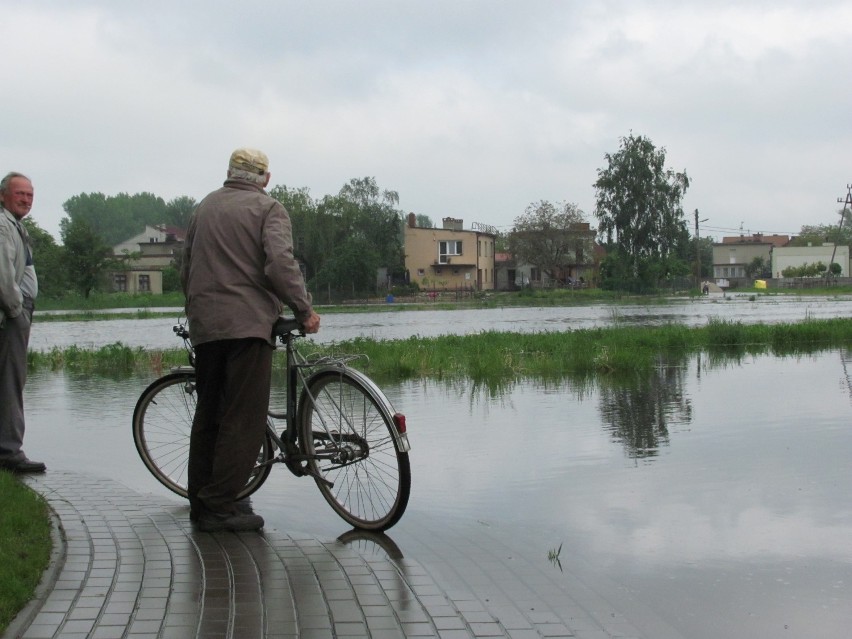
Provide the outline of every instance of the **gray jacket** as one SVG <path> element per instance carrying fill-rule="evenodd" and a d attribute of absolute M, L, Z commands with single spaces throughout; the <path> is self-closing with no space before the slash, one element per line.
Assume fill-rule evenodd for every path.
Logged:
<path fill-rule="evenodd" d="M 10 212 L 0 205 L 0 312 L 1 310 L 0 323 L 7 317 L 12 318 L 19 316 L 22 311 L 23 295 L 21 289 L 26 263 L 26 252 L 23 239 L 16 225 L 17 218 Z"/>
<path fill-rule="evenodd" d="M 312 312 L 311 298 L 306 291 L 302 274 L 294 256 L 290 218 L 283 205 L 266 194 L 262 188 L 240 180 L 227 180 L 223 187 L 211 193 L 201 201 L 191 219 L 187 233 L 181 272 L 181 280 L 186 300 L 186 311 L 193 346 L 216 340 L 256 337 L 273 343 L 271 333 L 274 322 L 287 304 L 298 320 L 304 321 Z"/>

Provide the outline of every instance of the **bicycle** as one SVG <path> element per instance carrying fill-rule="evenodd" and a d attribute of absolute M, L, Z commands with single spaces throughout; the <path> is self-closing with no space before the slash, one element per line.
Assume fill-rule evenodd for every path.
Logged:
<path fill-rule="evenodd" d="M 408 503 L 411 481 L 408 440 L 405 416 L 396 411 L 379 387 L 364 374 L 348 365 L 353 357 L 303 357 L 295 346 L 296 339 L 305 336 L 295 319 L 279 318 L 272 332 L 278 348 L 282 345 L 285 355 L 286 399 L 284 411 L 273 411 L 271 401 L 264 442 L 259 452 L 257 464 L 239 497 L 244 498 L 258 490 L 268 477 L 274 464 L 283 463 L 297 477 L 312 476 L 325 499 L 339 516 L 356 528 L 374 531 L 386 530 L 399 521 Z M 166 488 L 183 497 L 187 496 L 186 478 L 191 427 L 196 403 L 194 356 L 186 323 L 178 323 L 172 330 L 182 338 L 189 357 L 189 365 L 176 367 L 149 385 L 140 396 L 133 413 L 133 439 L 140 457 L 149 470 Z M 284 428 L 279 431 L 276 423 L 283 420 Z"/>

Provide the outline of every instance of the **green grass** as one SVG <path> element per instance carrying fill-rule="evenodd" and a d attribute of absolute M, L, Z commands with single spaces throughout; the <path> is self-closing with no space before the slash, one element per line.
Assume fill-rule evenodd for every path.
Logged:
<path fill-rule="evenodd" d="M 32 598 L 36 588 L 48 564 L 52 547 L 50 522 L 47 507 L 43 499 L 6 471 L 0 471 L 0 492 L 3 502 L 0 512 L 0 606 L 0 635 L 6 629 L 13 618 Z"/>
<path fill-rule="evenodd" d="M 659 327 L 614 327 L 561 332 L 517 333 L 501 333 L 489 331 L 471 335 L 425 338 L 416 336 L 401 340 L 381 341 L 360 338 L 344 342 L 326 350 L 365 354 L 369 360 L 368 372 L 379 382 L 390 382 L 413 378 L 456 379 L 467 378 L 477 382 L 511 381 L 527 377 L 545 379 L 571 378 L 577 380 L 589 379 L 598 375 L 617 376 L 641 374 L 658 366 L 663 361 L 670 365 L 685 361 L 687 356 L 704 351 L 714 358 L 724 357 L 738 359 L 747 354 L 766 353 L 781 355 L 816 351 L 852 344 L 852 319 L 809 320 L 790 324 L 748 324 L 714 321 L 705 326 L 692 328 L 676 324 Z"/>
<path fill-rule="evenodd" d="M 430 337 L 413 336 L 405 339 L 380 341 L 364 338 L 358 338 L 331 345 L 319 345 L 308 340 L 301 341 L 302 354 L 361 354 L 367 358 L 353 365 L 365 370 L 379 382 L 393 382 L 415 378 L 452 379 L 468 378 L 475 382 L 500 383 L 527 377 L 543 379 L 588 379 L 598 375 L 633 375 L 656 368 L 663 361 L 670 365 L 682 362 L 691 354 L 704 352 L 713 358 L 738 359 L 747 354 L 768 353 L 782 355 L 817 351 L 852 344 L 852 319 L 839 318 L 776 324 L 744 324 L 736 322 L 712 321 L 703 327 L 688 327 L 678 324 L 656 327 L 612 327 L 559 332 L 513 333 L 486 331 L 477 334 Z M 187 354 L 181 349 L 146 351 L 117 343 L 94 350 L 85 350 L 75 346 L 43 352 L 29 352 L 30 369 L 68 370 L 90 374 L 128 375 L 134 373 L 161 373 L 173 366 L 187 364 Z"/>

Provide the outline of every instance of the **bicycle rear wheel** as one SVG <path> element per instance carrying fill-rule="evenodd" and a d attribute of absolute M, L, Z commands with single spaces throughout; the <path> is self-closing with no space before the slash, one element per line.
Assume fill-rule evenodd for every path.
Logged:
<path fill-rule="evenodd" d="M 301 398 L 299 410 L 300 441 L 307 458 L 308 467 L 325 499 L 344 520 L 357 528 L 378 531 L 389 529 L 402 517 L 408 502 L 411 482 L 410 464 L 407 450 L 401 449 L 389 402 L 377 388 L 369 386 L 349 370 L 333 369 L 319 372 L 310 378 Z"/>
<path fill-rule="evenodd" d="M 139 398 L 133 414 L 133 439 L 141 459 L 154 477 L 170 490 L 183 497 L 187 497 L 187 472 L 191 429 L 196 403 L 196 387 L 194 371 L 187 369 L 168 374 L 149 385 Z M 268 477 L 272 466 L 266 462 L 272 459 L 274 448 L 271 436 L 267 433 L 258 456 L 258 465 L 238 498 L 247 497 L 256 491 Z"/>

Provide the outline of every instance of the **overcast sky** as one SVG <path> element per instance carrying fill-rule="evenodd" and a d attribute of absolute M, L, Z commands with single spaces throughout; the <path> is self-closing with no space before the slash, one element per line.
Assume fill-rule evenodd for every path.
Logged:
<path fill-rule="evenodd" d="M 834 224 L 852 178 L 852 1 L 612 1 L 316 0 L 312 1 L 122 0 L 0 0 L 4 24 L 0 41 L 4 71 L 0 143 L 1 171 L 16 170 L 32 176 L 36 194 L 32 216 L 58 240 L 64 201 L 79 193 L 153 193 L 167 200 L 184 195 L 199 199 L 222 183 L 230 151 L 239 146 L 259 147 L 269 155 L 273 184 L 308 188 L 314 198 L 336 193 L 352 178 L 374 177 L 381 188 L 398 191 L 400 208 L 439 220 L 450 216 L 507 230 L 531 202 L 575 202 L 596 227 L 594 182 L 606 159 L 632 131 L 666 150 L 668 168 L 686 172 L 692 181 L 683 203 L 691 232 L 699 208 L 702 237 L 754 232 L 794 234 L 805 224 Z"/>

